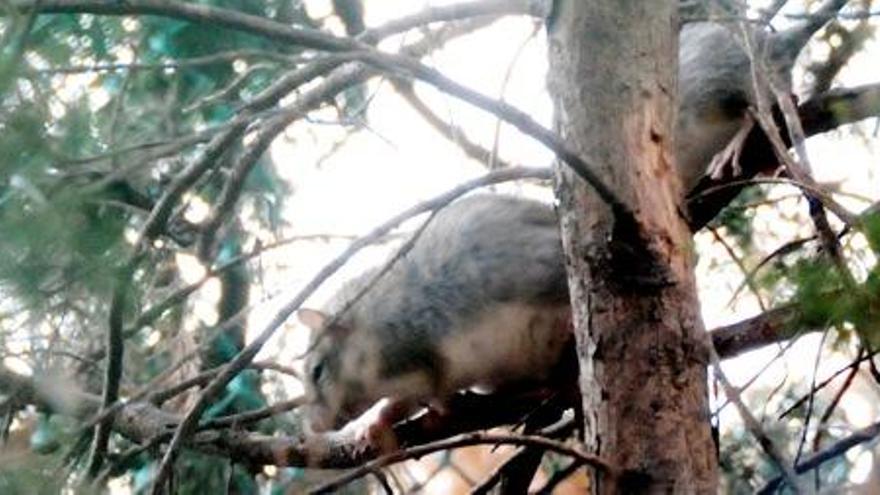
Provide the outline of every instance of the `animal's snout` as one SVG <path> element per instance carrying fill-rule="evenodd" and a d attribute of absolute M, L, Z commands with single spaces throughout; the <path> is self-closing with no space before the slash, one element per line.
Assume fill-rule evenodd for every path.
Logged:
<path fill-rule="evenodd" d="M 310 404 L 305 407 L 305 428 L 307 432 L 314 433 L 322 433 L 334 429 L 338 429 L 337 425 L 338 419 L 330 412 L 328 408 L 318 404 Z"/>

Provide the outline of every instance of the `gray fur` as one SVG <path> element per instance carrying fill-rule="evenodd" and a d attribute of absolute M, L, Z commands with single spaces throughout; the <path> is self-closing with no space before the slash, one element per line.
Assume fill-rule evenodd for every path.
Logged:
<path fill-rule="evenodd" d="M 728 26 L 707 22 L 685 24 L 680 33 L 679 66 L 679 105 L 676 126 L 676 147 L 679 172 L 685 192 L 690 191 L 705 173 L 714 156 L 722 151 L 746 121 L 747 109 L 756 105 L 756 98 L 750 60 L 741 40 L 732 30 L 738 29 L 735 25 Z M 767 40 L 762 37 L 754 48 L 759 54 Z"/>
<path fill-rule="evenodd" d="M 690 191 L 705 173 L 714 156 L 722 151 L 746 121 L 746 108 L 758 106 L 750 58 L 745 48 L 740 27 L 735 23 L 692 22 L 684 25 L 680 31 L 678 106 L 676 126 L 676 140 L 677 162 L 684 192 Z M 837 11 L 846 2 L 842 0 L 829 0 L 820 10 L 823 14 L 781 32 L 769 34 L 764 31 L 755 31 L 752 50 L 771 72 L 770 76 L 782 91 L 791 91 L 791 71 L 797 57 L 814 33 L 824 25 L 827 19 L 822 17 Z M 767 86 L 763 84 L 761 97 L 773 102 L 772 94 Z"/>
<path fill-rule="evenodd" d="M 419 384 L 418 390 L 384 390 L 399 400 L 425 400 L 478 384 L 483 376 L 459 378 L 449 367 L 448 351 L 443 348 L 457 337 L 479 327 L 479 321 L 492 321 L 494 312 L 525 302 L 536 307 L 558 308 L 566 306 L 568 297 L 565 271 L 556 215 L 550 206 L 531 200 L 499 195 L 476 195 L 453 203 L 438 213 L 405 256 L 398 260 L 346 311 L 339 314 L 360 291 L 376 277 L 377 271 L 372 269 L 346 285 L 327 305 L 324 312 L 333 319 L 337 328 L 315 333 L 315 346 L 306 368 L 312 370 L 317 363 L 323 363 L 322 380 L 309 383 L 310 394 L 326 407 L 320 413 L 358 414 L 368 404 L 381 397 L 369 389 L 377 386 L 370 379 L 388 385 L 398 377 L 410 377 Z M 365 359 L 356 355 L 370 353 L 368 360 L 377 366 L 374 377 L 365 367 L 345 367 L 346 360 Z M 530 373 L 551 369 L 554 362 L 529 364 Z M 356 394 L 352 386 L 356 381 L 367 396 Z M 498 328 L 497 339 L 516 338 L 504 335 L 506 329 Z M 529 356 L 513 357 L 528 360 Z"/>
<path fill-rule="evenodd" d="M 477 385 L 501 385 L 549 373 L 569 337 L 566 276 L 556 217 L 551 207 L 533 201 L 497 195 L 478 195 L 458 201 L 441 211 L 408 252 L 345 312 L 341 311 L 379 272 L 371 270 L 345 286 L 324 309 L 333 325 L 314 331 L 312 350 L 307 360 L 307 394 L 311 397 L 310 422 L 325 429 L 358 415 L 383 396 L 409 403 L 441 399 L 456 390 Z M 756 103 L 750 60 L 732 26 L 697 21 L 682 28 L 680 42 L 679 104 L 676 151 L 684 191 L 689 191 L 705 173 L 707 167 L 745 123 L 746 109 Z M 754 52 L 770 54 L 768 63 L 785 76 L 780 81 L 785 85 L 795 57 L 818 26 L 814 24 L 777 35 L 758 35 Z"/>

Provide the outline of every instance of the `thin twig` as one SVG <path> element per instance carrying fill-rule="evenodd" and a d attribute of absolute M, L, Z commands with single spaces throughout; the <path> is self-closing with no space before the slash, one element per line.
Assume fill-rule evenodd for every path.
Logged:
<path fill-rule="evenodd" d="M 813 443 L 812 447 L 814 452 L 818 451 L 820 446 L 824 431 L 828 422 L 845 394 L 849 389 L 853 383 L 859 371 L 860 366 L 858 364 L 851 368 L 840 387 L 836 391 L 834 396 L 817 423 L 816 432 L 813 439 Z M 863 348 L 856 354 L 856 361 L 868 352 Z"/>
<path fill-rule="evenodd" d="M 540 31 L 544 24 L 543 22 L 536 22 L 533 27 L 532 31 L 526 39 L 519 45 L 512 58 L 503 76 L 498 95 L 498 100 L 502 102 L 506 102 L 505 94 L 515 67 L 519 61 L 526 48 Z M 502 119 L 496 118 L 494 127 L 492 148 L 489 157 L 489 169 L 503 168 L 504 164 L 498 161 L 498 154 L 501 130 Z"/>
<path fill-rule="evenodd" d="M 850 449 L 857 446 L 871 441 L 880 436 L 880 422 L 876 422 L 871 425 L 855 432 L 848 436 L 836 442 L 820 452 L 812 455 L 796 466 L 795 470 L 799 475 L 816 468 L 829 461 L 839 457 L 844 454 Z M 760 495 L 768 495 L 774 493 L 786 480 L 781 476 L 773 479 L 769 482 L 761 489 L 755 492 Z"/>
<path fill-rule="evenodd" d="M 805 144 L 806 136 L 791 95 L 781 89 L 772 72 L 765 64 L 763 58 L 759 58 L 753 49 L 751 28 L 745 23 L 740 23 L 746 53 L 749 58 L 757 110 L 753 115 L 759 123 L 774 149 L 777 158 L 783 165 L 790 176 L 800 183 L 808 185 L 815 189 L 821 189 L 813 178 L 809 159 Z M 837 207 L 836 203 L 824 204 L 823 200 L 828 194 L 814 195 L 807 193 L 807 199 L 810 206 L 809 211 L 819 238 L 822 242 L 827 254 L 835 265 L 846 283 L 850 286 L 854 285 L 854 279 L 843 260 L 837 236 L 833 233 L 824 210 L 825 207 Z M 798 160 L 797 162 L 790 156 L 779 129 L 771 113 L 769 104 L 766 100 L 764 88 L 770 89 L 783 116 L 788 134 Z M 823 5 L 822 10 L 832 8 L 836 4 L 846 4 L 845 0 L 832 0 Z M 813 31 L 806 30 L 811 34 L 819 27 L 815 25 Z"/>
<path fill-rule="evenodd" d="M 120 384 L 123 370 L 124 339 L 122 335 L 128 288 L 127 283 L 118 283 L 113 293 L 106 337 L 107 358 L 105 362 L 105 368 L 102 399 L 102 409 L 110 411 L 97 422 L 88 464 L 87 477 L 93 479 L 99 474 L 107 450 L 115 416 L 111 409 L 112 405 L 118 401 Z M 140 259 L 134 258 L 120 269 L 116 280 L 130 280 Z"/>
<path fill-rule="evenodd" d="M 280 53 L 266 50 L 242 49 L 240 50 L 230 50 L 203 56 L 179 59 L 172 61 L 157 63 L 114 63 L 58 67 L 34 70 L 35 74 L 45 75 L 64 74 L 74 74 L 88 72 L 101 72 L 134 71 L 180 69 L 225 63 L 248 58 L 262 58 L 283 63 L 294 64 L 306 62 L 308 58 L 284 55 Z"/>
<path fill-rule="evenodd" d="M 829 385 L 832 382 L 838 377 L 855 367 L 858 367 L 863 361 L 871 361 L 873 357 L 877 355 L 879 351 L 873 351 L 857 359 L 848 365 L 840 369 L 833 373 L 826 379 L 812 387 L 810 391 L 796 401 L 789 407 L 781 413 L 779 414 L 778 419 L 782 419 L 791 413 L 799 407 L 818 391 Z"/>
<path fill-rule="evenodd" d="M 796 339 L 793 339 L 785 345 L 780 347 L 775 355 L 770 359 L 742 385 L 738 389 L 741 394 L 754 384 L 764 373 L 771 366 L 779 360 L 787 351 L 791 349 L 796 342 Z M 717 417 L 724 408 L 731 403 L 731 399 L 727 397 L 725 401 L 712 412 L 712 417 Z"/>
<path fill-rule="evenodd" d="M 797 493 L 808 493 L 799 481 L 793 468 L 794 464 L 790 462 L 785 454 L 766 433 L 761 425 L 744 404 L 738 390 L 730 383 L 721 367 L 720 359 L 714 347 L 710 347 L 711 360 L 715 374 L 722 386 L 728 399 L 732 401 L 747 429 L 758 442 L 762 449 L 777 469 L 782 472 L 784 478 Z"/>
<path fill-rule="evenodd" d="M 194 431 L 201 415 L 207 406 L 225 387 L 227 383 L 249 363 L 274 333 L 276 329 L 282 325 L 320 285 L 346 263 L 351 256 L 387 233 L 402 222 L 412 217 L 435 209 L 474 189 L 492 184 L 525 178 L 548 178 L 551 170 L 543 168 L 519 168 L 499 171 L 487 174 L 479 178 L 465 183 L 430 200 L 418 204 L 399 214 L 352 243 L 347 249 L 319 271 L 309 283 L 287 304 L 282 307 L 252 342 L 239 352 L 205 388 L 178 427 L 167 449 L 154 479 L 153 493 L 158 494 L 165 479 L 170 472 L 175 454 L 183 443 Z"/>
<path fill-rule="evenodd" d="M 355 53 L 360 60 L 383 69 L 407 74 L 501 118 L 521 131 L 544 145 L 553 152 L 582 179 L 594 189 L 597 194 L 611 209 L 617 220 L 632 225 L 638 224 L 630 207 L 595 173 L 596 167 L 586 162 L 576 153 L 568 148 L 562 140 L 552 131 L 539 124 L 527 114 L 507 103 L 490 98 L 458 83 L 436 70 L 408 57 L 374 51 L 364 51 Z"/>
<path fill-rule="evenodd" d="M 759 289 L 750 275 L 750 271 L 745 265 L 743 261 L 730 244 L 720 234 L 717 228 L 709 227 L 709 230 L 712 234 L 714 239 L 720 243 L 736 266 L 738 267 L 744 278 L 743 284 L 747 285 L 758 303 L 759 307 L 762 311 L 766 311 L 767 308 Z"/>
<path fill-rule="evenodd" d="M 617 470 L 598 456 L 584 452 L 578 447 L 574 447 L 562 442 L 535 435 L 500 434 L 481 432 L 476 432 L 457 436 L 452 438 L 405 449 L 380 457 L 361 466 L 344 475 L 310 491 L 311 494 L 317 494 L 330 493 L 355 480 L 377 469 L 413 458 L 419 458 L 434 452 L 475 445 L 513 445 L 531 447 L 536 447 L 570 457 L 601 472 L 613 478 Z"/>
<path fill-rule="evenodd" d="M 122 362 L 124 354 L 125 339 L 122 334 L 124 322 L 123 311 L 127 294 L 118 290 L 126 288 L 126 284 L 118 284 L 114 292 L 108 324 L 106 349 L 108 348 L 102 395 L 103 397 L 102 408 L 108 408 L 119 399 L 119 390 L 123 372 Z M 87 477 L 92 479 L 99 475 L 106 455 L 113 424 L 114 416 L 110 414 L 96 425 L 92 447 L 87 465 L 86 472 Z M 109 141 L 111 148 L 116 146 L 119 126 L 126 93 L 134 73 L 129 71 L 124 79 L 112 110 Z M 119 276 L 122 280 L 133 276 L 137 263 L 131 263 L 123 267 Z M 118 167 L 114 158 L 111 163 L 113 168 Z"/>
<path fill-rule="evenodd" d="M 255 137 L 235 162 L 211 213 L 202 225 L 198 251 L 201 259 L 206 261 L 211 259 L 215 236 L 224 219 L 229 216 L 244 188 L 245 180 L 265 151 L 278 135 L 293 122 L 328 99 L 350 87 L 366 80 L 371 75 L 363 66 L 351 64 L 340 68 L 324 79 L 318 86 L 304 94 L 290 107 L 282 113 L 263 124 Z M 305 77 L 318 75 L 317 71 L 307 74 Z M 324 68 L 318 68 L 322 73 Z"/>
<path fill-rule="evenodd" d="M 744 280 L 734 291 L 727 305 L 730 308 L 738 296 L 744 287 L 750 286 L 750 280 L 753 285 L 756 276 L 759 271 L 770 262 L 779 257 L 785 256 L 794 252 L 806 245 L 808 243 L 815 240 L 815 236 L 810 237 L 795 239 L 787 242 L 762 258 L 745 276 Z"/>
<path fill-rule="evenodd" d="M 306 399 L 303 395 L 289 400 L 278 402 L 262 408 L 231 415 L 215 418 L 208 421 L 199 426 L 199 430 L 215 429 L 227 427 L 233 427 L 250 424 L 302 406 L 306 403 Z"/>
<path fill-rule="evenodd" d="M 807 436 L 815 402 L 815 394 L 810 394 L 807 405 L 807 409 L 804 418 L 801 437 L 798 444 L 795 459 L 795 464 L 800 460 L 806 441 Z M 811 384 L 811 389 L 815 388 L 816 380 L 823 350 L 824 345 L 830 331 L 826 329 L 823 333 L 820 342 L 818 346 L 812 371 Z"/>
<path fill-rule="evenodd" d="M 446 122 L 433 111 L 415 92 L 411 81 L 398 78 L 391 78 L 393 86 L 404 100 L 433 128 L 448 140 L 456 145 L 463 151 L 465 155 L 488 166 L 492 151 L 470 139 L 463 129 L 453 123 Z M 495 162 L 498 168 L 508 168 L 512 166 L 506 162 L 500 161 L 496 157 Z"/>

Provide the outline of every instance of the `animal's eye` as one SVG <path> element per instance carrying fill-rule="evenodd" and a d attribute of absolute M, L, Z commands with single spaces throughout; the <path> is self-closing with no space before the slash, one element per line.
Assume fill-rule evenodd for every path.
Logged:
<path fill-rule="evenodd" d="M 325 366 L 324 361 L 319 361 L 311 370 L 310 374 L 310 378 L 313 383 L 317 383 L 321 378 L 323 374 Z"/>

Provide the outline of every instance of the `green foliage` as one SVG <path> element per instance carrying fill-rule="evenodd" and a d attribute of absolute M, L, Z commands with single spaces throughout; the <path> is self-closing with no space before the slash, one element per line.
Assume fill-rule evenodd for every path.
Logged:
<path fill-rule="evenodd" d="M 205 412 L 204 417 L 210 418 L 238 413 L 261 408 L 267 405 L 265 399 L 260 390 L 260 378 L 256 370 L 244 370 L 229 382 L 221 398 Z"/>
<path fill-rule="evenodd" d="M 0 462 L 0 493 L 7 495 L 56 495 L 62 491 L 65 481 L 62 477 L 57 476 L 57 469 L 40 457 L 34 454 L 30 455 L 25 454 L 11 459 L 9 455 L 3 456 L 3 462 Z"/>
<path fill-rule="evenodd" d="M 259 493 L 259 488 L 255 482 L 253 473 L 248 472 L 246 468 L 237 464 L 232 464 L 227 460 L 191 451 L 185 451 L 183 457 L 175 464 L 175 494 L 182 495 L 193 495 L 221 493 L 227 493 L 239 495 L 255 495 Z M 155 466 L 155 462 L 143 462 L 134 471 L 133 492 L 138 495 L 150 493 Z"/>
<path fill-rule="evenodd" d="M 759 187 L 748 187 L 743 190 L 727 207 L 723 209 L 713 222 L 726 228 L 726 233 L 733 237 L 739 246 L 745 250 L 751 248 L 754 231 L 753 224 L 756 209 L 749 206 L 766 199 L 766 190 Z"/>
<path fill-rule="evenodd" d="M 40 414 L 38 418 L 37 424 L 32 433 L 29 440 L 31 449 L 36 453 L 41 454 L 49 454 L 56 451 L 61 444 L 58 426 L 54 424 L 48 414 Z"/>
<path fill-rule="evenodd" d="M 50 322 L 57 334 L 51 344 L 37 338 L 29 349 L 36 356 L 54 344 L 74 354 L 88 355 L 101 347 L 109 303 L 119 267 L 131 253 L 131 240 L 175 173 L 198 153 L 195 145 L 173 150 L 168 157 L 151 155 L 159 146 L 227 123 L 246 100 L 278 79 L 291 66 L 280 63 L 278 55 L 296 55 L 301 48 L 207 23 L 196 23 L 155 16 L 50 15 L 0 17 L 4 44 L 0 50 L 0 293 L 12 309 L 26 309 L 31 322 L 15 339 L 36 337 L 40 322 Z M 19 462 L 0 461 L 0 493 L 58 493 L 68 481 L 49 471 L 47 459 L 61 455 L 73 442 L 51 417 L 41 416 L 24 444 L 29 445 Z M 218 459 L 185 452 L 178 463 L 179 493 L 225 493 L 228 484 L 234 493 L 257 493 L 251 472 Z M 248 178 L 242 200 L 255 204 L 256 220 L 273 229 L 280 224 L 281 199 L 288 193 L 269 157 L 263 157 Z M 154 304 L 166 293 L 154 276 L 162 267 L 160 256 L 173 260 L 180 247 L 169 234 L 136 273 L 124 322 L 130 325 L 136 309 Z M 161 373 L 179 357 L 166 350 L 153 353 L 143 332 L 126 342 L 126 384 L 141 384 Z M 279 20 L 287 24 L 310 24 L 301 3 L 284 0 L 205 0 L 201 3 Z M 212 414 L 225 415 L 265 406 L 259 376 L 247 372 L 231 383 Z M 246 306 L 250 280 L 246 265 L 230 272 L 237 286 L 226 291 L 220 310 L 224 318 Z M 146 455 L 121 468 L 141 491 L 151 476 L 152 457 Z M 244 328 L 235 328 L 236 333 L 219 337 L 214 354 L 222 364 L 241 349 Z M 211 203 L 222 187 L 222 172 L 200 182 L 192 193 Z M 100 361 L 97 367 L 73 367 L 93 392 L 100 391 Z M 142 69 L 90 70 L 96 66 L 127 64 L 138 63 Z M 214 167 L 227 167 L 241 149 L 234 149 Z M 172 317 L 155 323 L 163 337 L 179 330 L 163 328 Z M 112 453 L 125 443 L 114 437 Z M 238 57 L 220 56 L 228 52 L 246 53 Z M 229 91 L 230 84 L 245 75 L 244 80 Z M 261 70 L 241 72 L 259 63 Z M 5 343 L 9 333 L 2 332 L 0 343 Z M 249 244 L 245 237 L 235 243 Z"/>
<path fill-rule="evenodd" d="M 7 495 L 56 494 L 61 493 L 66 481 L 63 466 L 65 448 L 58 447 L 73 444 L 75 427 L 69 419 L 44 413 L 39 413 L 34 421 L 26 415 L 22 415 L 23 420 L 18 429 L 14 429 L 0 450 L 0 493 Z M 82 490 L 76 493 L 89 493 Z"/>
<path fill-rule="evenodd" d="M 2 73 L 30 77 L 17 79 L 17 91 L 7 92 L 2 101 L 0 129 L 0 185 L 0 285 L 31 306 L 59 291 L 77 287 L 103 299 L 107 296 L 115 269 L 127 250 L 123 237 L 131 216 L 130 206 L 150 208 L 140 200 L 134 204 L 116 189 L 96 183 L 120 164 L 103 160 L 76 162 L 119 146 L 166 139 L 172 134 L 187 134 L 206 124 L 223 124 L 233 115 L 233 106 L 227 103 L 197 107 L 195 112 L 182 109 L 222 89 L 237 75 L 230 60 L 210 64 L 184 65 L 174 71 L 160 70 L 84 72 L 90 81 L 85 88 L 81 77 L 36 70 L 55 67 L 118 63 L 127 50 L 142 64 L 183 60 L 233 50 L 263 50 L 273 53 L 295 52 L 297 47 L 281 46 L 264 38 L 211 25 L 150 16 L 133 19 L 88 15 L 60 14 L 35 17 L 31 26 L 24 17 L 7 21 L 16 34 L 0 53 Z M 268 223 L 277 224 L 278 203 L 285 190 L 264 159 L 251 181 Z M 292 8 L 282 1 L 220 0 L 205 3 L 262 16 L 283 16 L 287 22 L 308 22 L 301 7 Z M 131 175 L 127 185 L 145 197 L 161 194 L 160 175 L 139 173 Z M 250 78 L 238 91 L 252 94 L 276 79 L 272 73 L 260 73 L 260 78 Z M 99 104 L 89 94 L 94 87 L 104 89 L 110 98 Z M 60 85 L 74 89 L 63 96 L 51 95 Z M 125 90 L 121 113 L 117 109 Z M 26 49 L 19 57 L 16 48 Z"/>
<path fill-rule="evenodd" d="M 880 254 L 880 213 L 873 213 L 866 216 L 863 220 L 863 231 L 868 241 L 871 250 L 876 254 Z"/>
<path fill-rule="evenodd" d="M 876 344 L 880 335 L 880 301 L 878 297 L 880 285 L 876 276 L 870 275 L 863 285 L 849 288 L 840 271 L 825 258 L 820 258 L 815 260 L 799 260 L 789 271 L 788 276 L 796 291 L 794 301 L 800 306 L 798 327 L 811 328 L 835 327 L 843 342 L 850 337 L 850 329 L 854 329 L 863 338 L 867 338 L 872 344 Z"/>
<path fill-rule="evenodd" d="M 23 176 L 14 176 L 13 181 L 18 180 L 22 185 L 7 192 L 0 210 L 0 225 L 4 234 L 0 240 L 0 249 L 4 254 L 0 259 L 0 284 L 12 289 L 14 294 L 33 305 L 62 290 L 69 291 L 76 285 L 98 295 L 107 295 L 111 287 L 113 271 L 121 257 L 121 237 L 126 221 L 124 214 L 114 207 L 100 204 L 98 194 L 94 197 L 63 189 L 46 195 Z"/>

